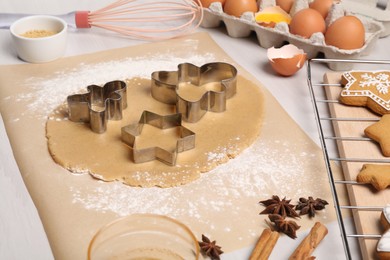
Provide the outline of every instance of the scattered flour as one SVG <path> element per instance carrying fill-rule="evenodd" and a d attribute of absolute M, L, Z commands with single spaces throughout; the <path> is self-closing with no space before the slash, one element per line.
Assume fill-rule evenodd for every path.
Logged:
<path fill-rule="evenodd" d="M 66 101 L 67 96 L 84 91 L 87 86 L 93 84 L 101 85 L 112 80 L 123 80 L 136 77 L 149 78 L 152 72 L 160 70 L 177 70 L 178 64 L 188 62 L 199 66 L 216 60 L 212 53 L 207 53 L 203 55 L 196 54 L 189 52 L 187 57 L 178 57 L 172 58 L 172 54 L 168 53 L 160 54 L 152 58 L 149 56 L 141 56 L 133 58 L 125 58 L 121 60 L 110 61 L 93 64 L 79 64 L 79 66 L 69 69 L 58 71 L 53 75 L 43 78 L 32 77 L 26 80 L 25 85 L 33 91 L 13 97 L 7 97 L 3 100 L 21 102 L 19 101 L 29 102 L 27 113 L 32 114 L 42 119 L 46 119 L 47 115 L 53 111 L 57 106 Z"/>
<path fill-rule="evenodd" d="M 315 194 L 316 190 L 320 190 L 322 181 L 317 181 L 318 185 L 313 185 L 310 190 L 306 189 L 303 191 L 298 188 L 299 180 L 305 177 L 304 165 L 301 154 L 283 153 L 271 149 L 272 141 L 259 140 L 252 146 L 244 151 L 234 159 L 225 164 L 221 165 L 212 171 L 204 174 L 197 180 L 183 186 L 162 189 L 157 187 L 147 188 L 132 187 L 124 185 L 120 182 L 107 183 L 99 181 L 95 187 L 85 187 L 71 188 L 73 193 L 73 202 L 82 205 L 88 209 L 106 212 L 114 212 L 120 216 L 124 216 L 134 213 L 151 213 L 167 215 L 175 218 L 179 218 L 184 216 L 197 219 L 197 221 L 209 224 L 209 219 L 204 217 L 202 213 L 206 207 L 209 214 L 228 214 L 228 216 L 239 215 L 246 210 L 247 205 L 240 205 L 241 198 L 253 198 L 254 202 L 274 194 L 269 194 L 270 186 L 277 187 L 278 195 L 287 195 L 297 199 L 308 194 Z M 281 149 L 293 150 L 295 145 L 291 143 L 281 143 Z M 193 193 L 194 199 L 183 204 L 182 197 Z M 206 192 L 213 189 L 213 195 L 211 198 Z M 316 155 L 306 154 L 307 159 Z M 218 157 L 224 153 L 220 155 L 214 153 L 211 157 Z M 314 175 L 313 178 L 321 178 Z M 276 157 L 274 153 L 279 153 Z"/>

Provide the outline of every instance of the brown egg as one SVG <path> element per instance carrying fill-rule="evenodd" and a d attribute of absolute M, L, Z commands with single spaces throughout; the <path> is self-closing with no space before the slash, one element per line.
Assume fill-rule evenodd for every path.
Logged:
<path fill-rule="evenodd" d="M 238 17 L 239 17 L 245 12 L 251 12 L 256 13 L 258 10 L 258 6 L 256 0 L 226 0 L 225 4 L 223 9 L 226 14 L 232 15 Z"/>
<path fill-rule="evenodd" d="M 309 7 L 313 9 L 318 11 L 323 17 L 325 19 L 327 16 L 329 11 L 332 6 L 333 2 L 333 0 L 315 0 L 309 4 Z"/>
<path fill-rule="evenodd" d="M 223 6 L 226 0 L 200 0 L 201 3 L 203 7 L 207 8 L 212 4 L 210 3 L 216 2 L 220 2 L 222 5 Z"/>
<path fill-rule="evenodd" d="M 341 49 L 348 49 L 346 50 L 357 49 L 363 47 L 365 40 L 365 29 L 363 24 L 357 17 L 353 16 L 343 16 L 335 21 L 329 26 L 325 35 L 325 41 L 327 45 L 331 45 L 337 47 Z"/>
<path fill-rule="evenodd" d="M 293 4 L 295 0 L 276 0 L 276 5 L 283 9 L 285 12 L 289 13 Z"/>
<path fill-rule="evenodd" d="M 276 48 L 272 47 L 267 50 L 267 56 L 272 67 L 277 73 L 283 76 L 290 76 L 294 74 L 303 67 L 307 57 L 303 50 L 298 48 L 295 45 L 289 44 L 280 48 Z"/>
<path fill-rule="evenodd" d="M 290 25 L 290 33 L 294 34 L 299 35 L 305 38 L 310 38 L 312 34 L 318 32 L 325 33 L 326 27 L 325 20 L 319 12 L 315 10 L 310 8 L 306 8 L 299 11 L 293 16 Z"/>

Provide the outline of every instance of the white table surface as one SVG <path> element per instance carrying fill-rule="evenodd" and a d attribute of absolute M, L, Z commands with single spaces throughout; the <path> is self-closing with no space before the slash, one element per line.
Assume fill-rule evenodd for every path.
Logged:
<path fill-rule="evenodd" d="M 36 209 L 30 197 L 21 177 L 12 155 L 12 151 L 10 146 L 0 116 L 0 198 L 0 255 L 0 259 L 53 259 L 49 245 Z M 216 29 L 207 29 L 199 28 L 198 31 L 207 31 L 218 44 L 239 64 L 258 79 L 276 98 L 282 106 L 297 123 L 315 142 L 319 144 L 317 131 L 310 97 L 306 81 L 307 74 L 304 68 L 292 77 L 287 78 L 276 76 L 267 64 L 266 50 L 260 47 L 255 37 L 237 39 L 227 36 L 225 28 Z M 2 0 L 0 4 L 0 13 L 60 14 L 76 10 L 94 10 L 112 2 L 109 0 L 94 1 L 86 0 L 69 0 L 65 1 L 55 0 Z M 65 56 L 71 56 L 139 44 L 143 42 L 122 37 L 108 36 L 93 30 L 69 30 L 68 44 Z M 0 65 L 17 64 L 23 63 L 17 56 L 10 37 L 9 30 L 3 29 L 0 32 Z M 390 53 L 388 49 L 390 45 L 390 37 L 379 39 L 370 55 L 363 58 L 382 60 L 390 58 Z M 313 71 L 314 75 L 318 78 L 329 69 L 323 66 L 314 66 Z"/>

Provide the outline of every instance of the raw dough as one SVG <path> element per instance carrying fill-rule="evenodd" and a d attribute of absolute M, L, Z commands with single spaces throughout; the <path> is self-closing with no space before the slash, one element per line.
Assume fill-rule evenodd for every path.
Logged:
<path fill-rule="evenodd" d="M 186 127 L 196 133 L 196 144 L 194 149 L 179 153 L 176 166 L 169 166 L 159 161 L 136 164 L 132 162 L 129 148 L 120 140 L 121 127 L 131 123 L 138 122 L 143 110 L 147 110 L 164 115 L 174 113 L 174 107 L 155 100 L 150 96 L 150 83 L 148 79 L 135 78 L 128 81 L 128 106 L 124 112 L 123 120 L 117 121 L 109 121 L 107 131 L 102 134 L 93 133 L 90 129 L 88 124 L 71 122 L 67 118 L 66 104 L 59 107 L 50 115 L 46 125 L 46 132 L 49 151 L 55 161 L 65 168 L 73 172 L 87 172 L 99 179 L 107 181 L 120 180 L 129 185 L 147 187 L 153 186 L 168 187 L 180 185 L 196 180 L 202 172 L 207 172 L 234 157 L 254 142 L 260 133 L 264 107 L 263 102 L 263 96 L 258 86 L 241 76 L 238 76 L 237 85 L 237 94 L 227 101 L 227 110 L 222 113 L 207 112 L 203 118 L 196 123 L 181 123 Z"/>

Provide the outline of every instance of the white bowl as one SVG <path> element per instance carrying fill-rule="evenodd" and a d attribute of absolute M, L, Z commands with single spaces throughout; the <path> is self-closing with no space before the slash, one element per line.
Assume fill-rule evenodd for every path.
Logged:
<path fill-rule="evenodd" d="M 65 21 L 57 17 L 44 15 L 35 15 L 22 18 L 16 21 L 11 25 L 10 30 L 18 56 L 25 61 L 33 63 L 41 63 L 53 61 L 63 56 L 66 48 L 67 34 L 67 25 Z M 57 32 L 50 36 L 33 38 L 23 36 L 21 35 L 29 31 L 36 31 L 38 30 L 52 31 Z"/>

